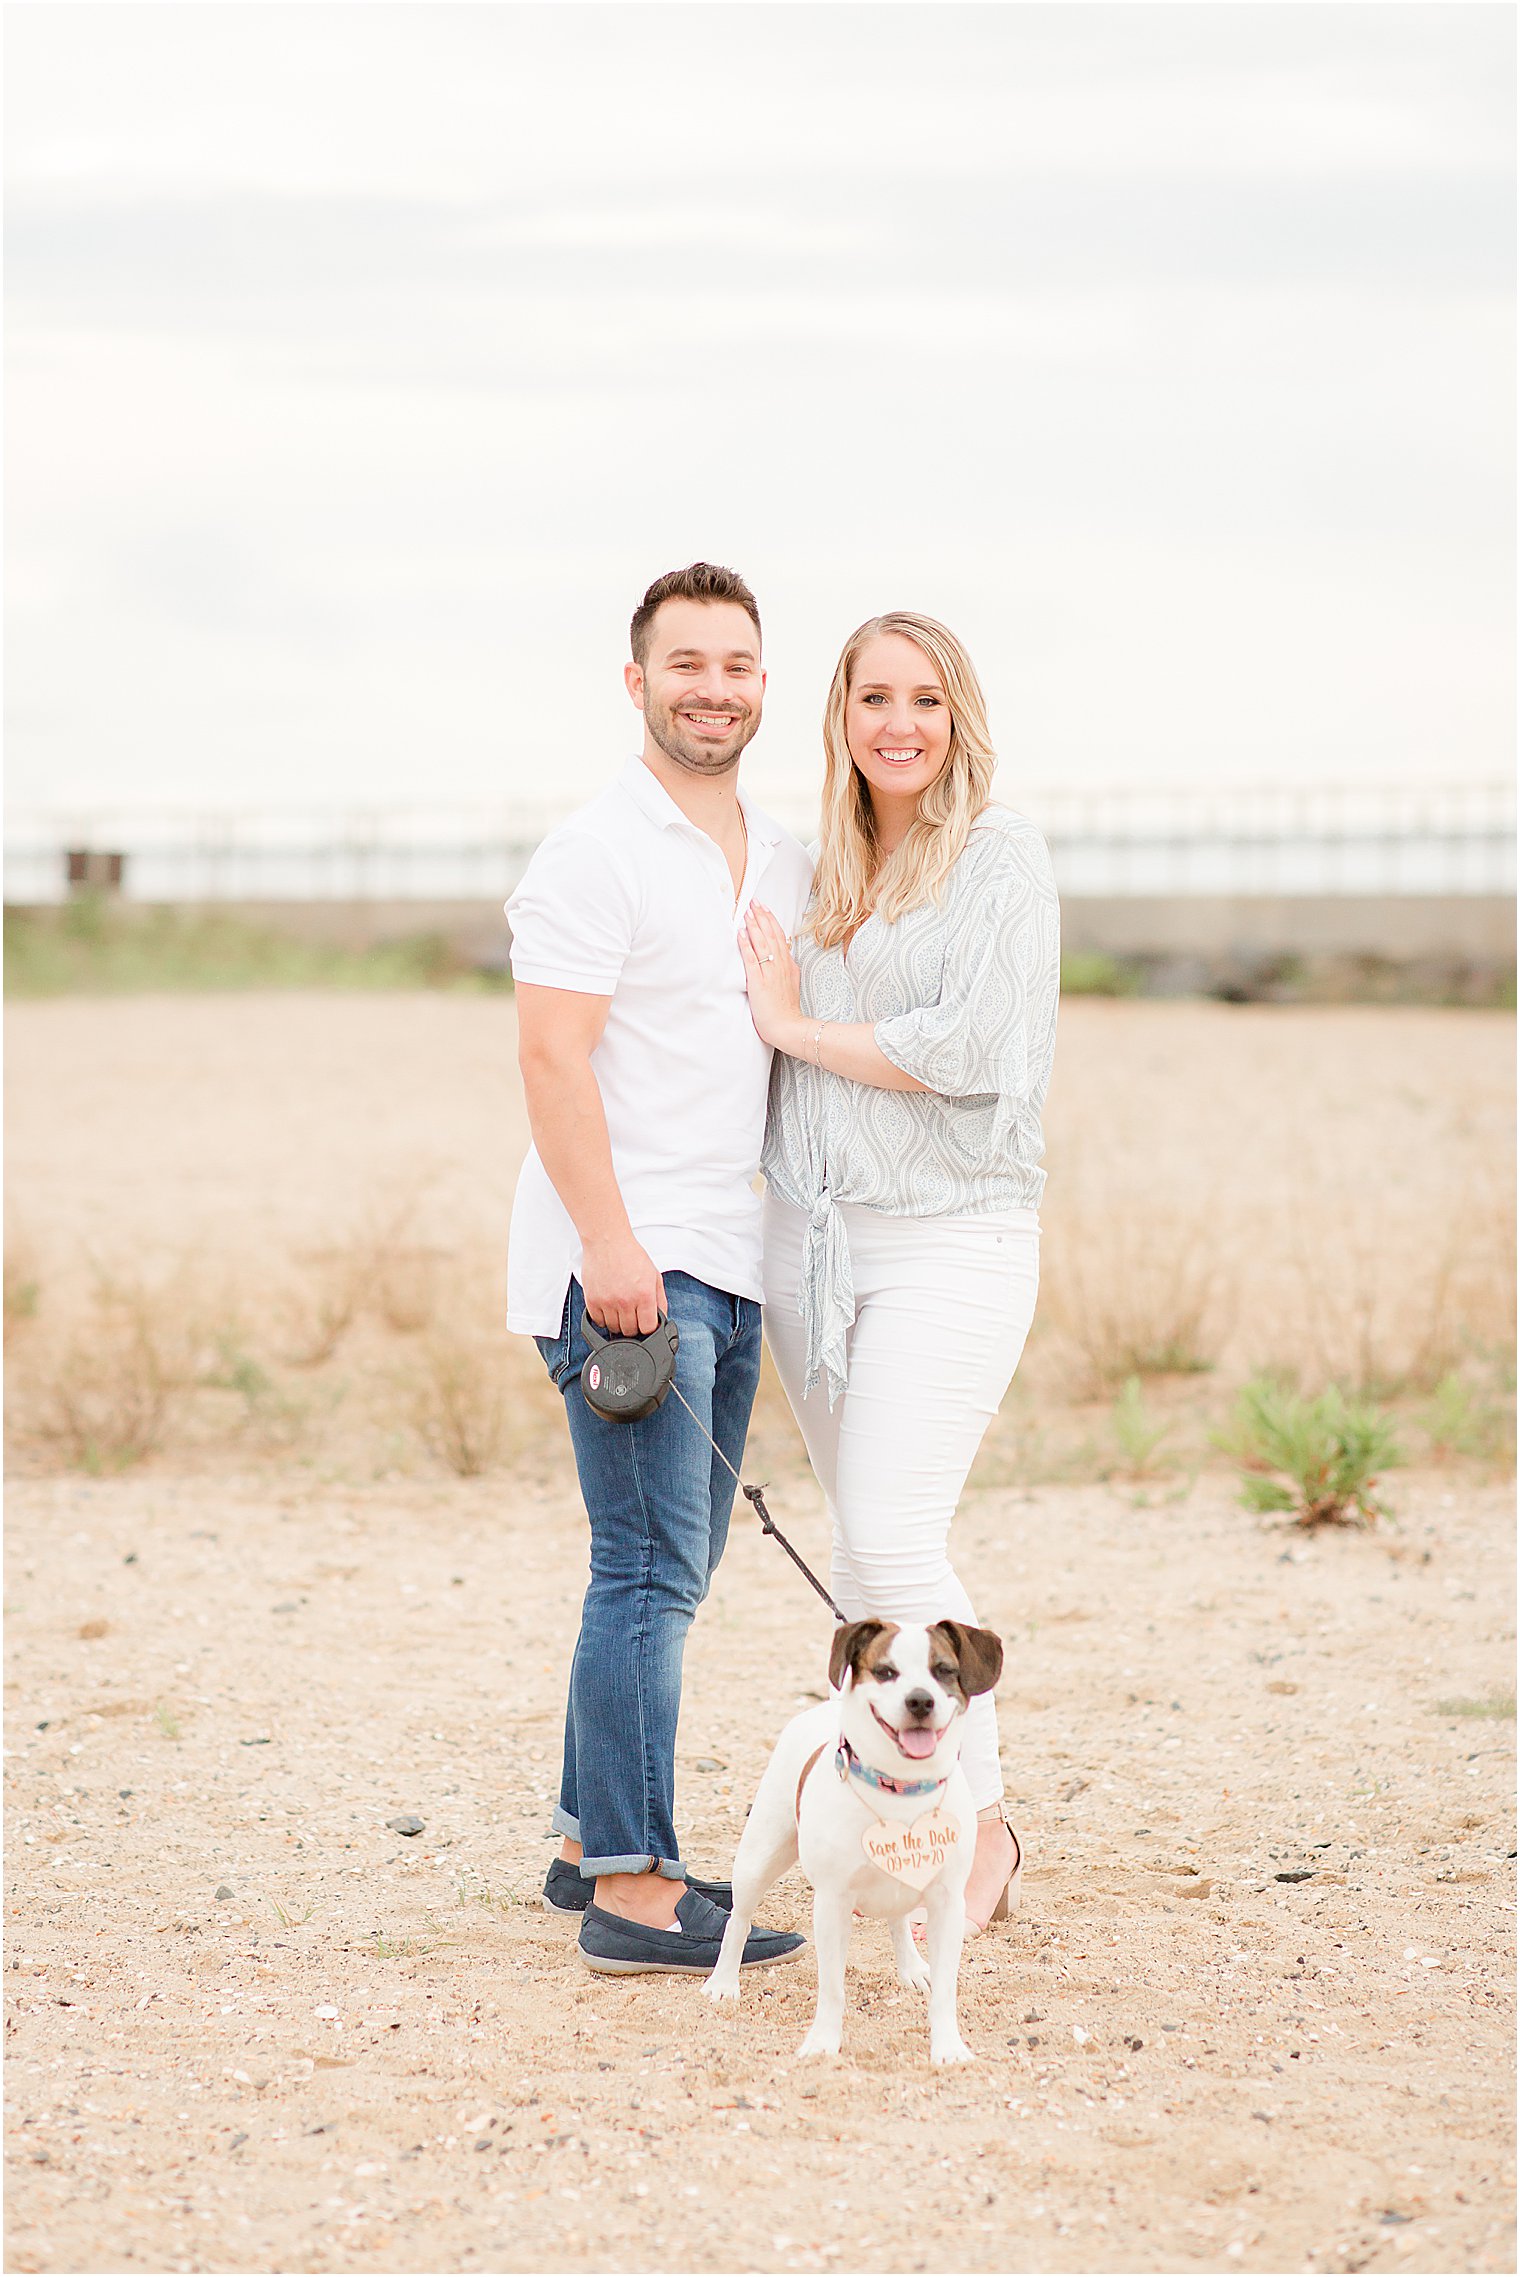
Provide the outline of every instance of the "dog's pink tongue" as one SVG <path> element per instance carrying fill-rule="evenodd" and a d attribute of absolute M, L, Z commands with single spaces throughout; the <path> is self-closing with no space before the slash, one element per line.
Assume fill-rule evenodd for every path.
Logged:
<path fill-rule="evenodd" d="M 935 1751 L 938 1736 L 932 1727 L 915 1727 L 901 1729 L 898 1734 L 898 1742 L 904 1754 L 914 1759 L 925 1759 Z"/>

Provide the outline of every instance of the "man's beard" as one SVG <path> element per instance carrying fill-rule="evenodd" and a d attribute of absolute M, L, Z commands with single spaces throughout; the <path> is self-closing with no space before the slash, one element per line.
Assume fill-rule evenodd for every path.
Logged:
<path fill-rule="evenodd" d="M 737 740 L 718 749 L 709 744 L 689 739 L 676 713 L 655 703 L 646 692 L 644 710 L 645 725 L 660 749 L 672 762 L 694 775 L 717 776 L 731 772 L 737 765 L 741 753 L 752 739 L 760 723 L 759 707 L 745 710 L 736 717 Z"/>

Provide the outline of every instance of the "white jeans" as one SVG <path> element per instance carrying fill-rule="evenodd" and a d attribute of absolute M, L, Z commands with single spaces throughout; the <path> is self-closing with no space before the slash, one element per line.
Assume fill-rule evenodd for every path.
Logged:
<path fill-rule="evenodd" d="M 839 1204 L 850 1247 L 855 1300 L 847 1389 L 831 1413 L 825 1380 L 803 1399 L 805 1340 L 797 1303 L 807 1214 L 768 1192 L 764 1220 L 764 1333 L 833 1519 L 832 1594 L 849 1619 L 871 1616 L 918 1622 L 947 1617 L 978 1625 L 975 1611 L 948 1558 L 949 1528 L 971 1463 L 1014 1373 L 1033 1317 L 1038 1284 L 1038 1213 L 1027 1208 L 980 1216 L 894 1218 L 859 1205 Z M 983 1694 L 968 1709 L 962 1761 L 978 1809 L 1003 1795 L 994 1699 Z"/>

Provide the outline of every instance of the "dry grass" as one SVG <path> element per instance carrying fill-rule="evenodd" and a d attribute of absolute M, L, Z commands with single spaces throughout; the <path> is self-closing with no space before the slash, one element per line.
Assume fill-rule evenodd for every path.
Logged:
<path fill-rule="evenodd" d="M 416 1334 L 428 1326 L 437 1312 L 442 1252 L 418 1238 L 417 1224 L 423 1201 L 422 1188 L 411 1184 L 400 1192 L 369 1204 L 338 1241 L 303 1254 L 301 1275 L 287 1298 L 287 1356 L 293 1366 L 310 1369 L 327 1363 L 362 1317 L 371 1316 L 396 1333 Z"/>
<path fill-rule="evenodd" d="M 18 1290 L 7 1400 L 12 1449 L 25 1467 L 115 1471 L 167 1453 L 193 1465 L 289 1460 L 372 1478 L 432 1468 L 468 1478 L 563 1453 L 560 1403 L 531 1345 L 503 1331 L 497 1238 L 489 1226 L 449 1250 L 392 1205 L 364 1213 L 352 1238 L 320 1255 L 267 1260 L 265 1278 L 221 1276 L 209 1300 L 210 1265 L 157 1282 L 15 1247 Z M 1335 1382 L 1353 1400 L 1367 1396 L 1360 1372 L 1327 1373 L 1347 1349 L 1383 1390 L 1391 1374 L 1406 1441 L 1426 1459 L 1501 1475 L 1514 1469 L 1513 1343 L 1477 1344 L 1476 1330 L 1496 1331 L 1502 1253 L 1484 1275 L 1476 1244 L 1454 1262 L 1439 1244 L 1404 1279 L 1420 1321 L 1390 1339 L 1399 1322 L 1350 1277 L 1315 1340 L 1303 1328 L 1306 1281 L 1287 1279 L 1285 1310 L 1205 1371 L 1200 1346 L 1218 1354 L 1224 1306 L 1208 1315 L 1199 1294 L 1232 1278 L 1221 1264 L 1211 1285 L 1187 1244 L 1198 1238 L 1195 1218 L 1173 1233 L 1153 1211 L 1130 1272 L 1100 1302 L 1082 1274 L 1101 1245 L 1088 1227 L 1086 1253 L 1070 1273 L 1048 1254 L 1044 1320 L 972 1472 L 972 1487 L 1019 1489 L 1096 1477 L 1137 1484 L 1196 1474 L 1256 1351 L 1289 1352 L 1274 1374 L 1313 1392 Z M 801 1442 L 767 1354 L 745 1460 L 746 1479 L 783 1478 L 805 1463 Z M 1467 1349 L 1432 1382 L 1410 1356 L 1421 1338 L 1428 1354 L 1450 1354 L 1462 1334 Z M 320 1335 L 292 1342 L 293 1286 Z M 1441 1290 L 1448 1305 L 1440 1338 L 1430 1328 Z M 1329 1332 L 1350 1323 L 1349 1348 Z M 31 1292 L 46 1279 L 46 1311 Z"/>
<path fill-rule="evenodd" d="M 1149 1388 L 1168 1379 L 1217 1373 L 1221 1394 L 1258 1373 L 1272 1373 L 1311 1391 L 1334 1383 L 1358 1400 L 1428 1401 L 1455 1378 L 1498 1415 L 1454 1430 L 1452 1451 L 1479 1457 L 1479 1438 L 1502 1459 L 1514 1372 L 1516 1232 L 1514 1190 L 1488 1165 L 1465 1164 L 1402 1204 L 1375 1175 L 1359 1180 L 1347 1161 L 1306 1158 L 1275 1195 L 1263 1193 L 1245 1207 L 1198 1206 L 1166 1192 L 1128 1195 L 1092 1177 L 1060 1196 L 1046 1223 L 1040 1309 L 1024 1369 L 1058 1394 L 1084 1402 L 1121 1396 L 1131 1378 Z M 1443 1395 L 1455 1421 L 1454 1392 Z"/>
<path fill-rule="evenodd" d="M 474 1477 L 501 1466 L 515 1437 L 510 1427 L 507 1387 L 507 1356 L 500 1345 L 437 1328 L 424 1340 L 410 1384 L 410 1417 L 422 1444 L 457 1477 Z"/>
<path fill-rule="evenodd" d="M 121 1471 L 159 1452 L 201 1372 L 206 1339 L 189 1290 L 180 1282 L 154 1286 L 140 1279 L 99 1270 L 93 1276 L 87 1305 L 66 1323 L 38 1333 L 14 1374 L 21 1434 L 53 1453 L 63 1466 L 96 1473 Z"/>
<path fill-rule="evenodd" d="M 332 1359 L 359 1316 L 368 1292 L 367 1261 L 348 1244 L 306 1253 L 301 1260 L 304 1274 L 285 1299 L 284 1356 L 291 1365 L 303 1369 L 320 1368 Z"/>
<path fill-rule="evenodd" d="M 30 1466 L 114 1472 L 172 1448 L 180 1460 L 291 1458 L 382 1474 L 415 1467 L 420 1457 L 466 1477 L 520 1457 L 544 1422 L 539 1391 L 555 1403 L 536 1355 L 501 1330 L 499 1290 L 493 1237 L 485 1231 L 458 1256 L 418 1234 L 416 1192 L 379 1198 L 360 1212 L 343 1241 L 262 1268 L 172 1270 L 156 1285 L 125 1271 L 107 1272 L 74 1258 L 55 1261 L 64 1297 L 40 1326 L 31 1327 L 40 1262 L 18 1242 L 11 1248 L 13 1323 L 29 1326 L 8 1374 L 7 1423 L 13 1449 Z"/>
<path fill-rule="evenodd" d="M 22 1467 L 111 1467 L 163 1458 L 206 1469 L 270 1461 L 358 1479 L 565 1461 L 561 1407 L 531 1346 L 500 1325 L 508 1179 L 521 1101 L 506 1079 L 486 1114 L 458 1068 L 511 1054 L 503 1014 L 461 1005 L 448 1051 L 395 1005 L 366 1022 L 350 1000 L 319 1016 L 291 998 L 275 1020 L 251 1004 L 239 1053 L 170 1097 L 140 1081 L 144 1060 L 194 1070 L 212 1044 L 190 1000 L 145 1011 L 130 1051 L 117 1038 L 137 1015 L 118 1007 L 82 1051 L 76 1008 L 23 1007 L 34 1060 L 13 1116 L 12 1172 L 23 1229 L 8 1244 L 6 1287 L 12 1443 Z M 1486 1016 L 1234 1014 L 1087 1001 L 1071 1008 L 1053 1100 L 1041 1302 L 1025 1360 L 973 1473 L 974 1486 L 1191 1479 L 1242 1383 L 1265 1372 L 1312 1395 L 1335 1383 L 1349 1399 L 1393 1402 L 1403 1442 L 1422 1459 L 1496 1473 L 1514 1464 L 1514 1213 L 1504 1031 Z M 315 1137 L 297 1191 L 285 1194 L 279 1116 L 260 1117 L 295 1033 Z M 784 1478 L 806 1459 L 767 1360 L 743 1468 L 748 1479 Z M 396 1054 L 426 1112 L 397 1133 Z M 208 1156 L 230 1162 L 189 1215 L 164 1197 L 202 1190 Z M 107 1244 L 121 1267 L 104 1279 L 89 1262 Z"/>
<path fill-rule="evenodd" d="M 1346 1192 L 1341 1207 L 1289 1216 L 1285 1243 L 1301 1287 L 1301 1341 L 1296 1375 L 1345 1385 L 1360 1397 L 1376 1399 L 1431 1392 L 1479 1344 L 1513 1338 L 1514 1210 L 1476 1204 L 1468 1193 L 1443 1209 L 1435 1201 L 1420 1254 L 1414 1258 L 1367 1197 Z"/>
<path fill-rule="evenodd" d="M 1077 1393 L 1090 1398 L 1114 1394 L 1129 1380 L 1206 1372 L 1216 1366 L 1234 1313 L 1234 1280 L 1207 1214 L 1173 1214 L 1138 1196 L 1117 1207 L 1110 1198 L 1100 1206 L 1071 1205 L 1045 1246 L 1042 1303 L 1048 1311 L 1047 1331 L 1057 1335 L 1070 1355 Z"/>
<path fill-rule="evenodd" d="M 295 1451 L 310 1439 L 314 1419 L 323 1407 L 332 1408 L 331 1397 L 324 1401 L 307 1389 L 299 1393 L 283 1378 L 271 1356 L 256 1351 L 257 1333 L 246 1320 L 238 1319 L 224 1323 L 211 1333 L 212 1356 L 196 1381 L 199 1391 L 230 1395 L 221 1413 L 226 1428 L 217 1431 L 218 1416 L 206 1417 L 211 1438 L 240 1439 L 261 1452 Z"/>
<path fill-rule="evenodd" d="M 1040 1398 L 1022 1372 L 1015 1380 L 974 1461 L 968 1481 L 970 1490 L 1022 1492 L 1039 1485 L 1065 1483 L 1100 1475 L 1107 1457 L 1101 1414 L 1095 1417 L 1091 1409 Z"/>
<path fill-rule="evenodd" d="M 7 1229 L 5 1241 L 3 1280 L 4 1336 L 7 1346 L 15 1334 L 36 1319 L 41 1301 L 41 1273 L 35 1247 L 27 1236 L 14 1229 Z"/>
<path fill-rule="evenodd" d="M 1448 1374 L 1513 1356 L 1515 1309 L 1514 1125 L 1508 1026 L 1470 1014 L 1213 1011 L 1088 1003 L 1070 1006 L 1052 1091 L 1041 1310 L 1022 1371 L 1053 1397 L 1113 1397 L 1131 1374 L 1151 1393 L 1186 1383 L 1173 1369 L 1213 1370 L 1208 1393 L 1219 1415 L 1234 1388 L 1261 1371 L 1291 1379 L 1307 1392 L 1338 1382 L 1352 1398 L 1426 1399 Z"/>
<path fill-rule="evenodd" d="M 438 1247 L 392 1239 L 376 1256 L 371 1291 L 372 1304 L 380 1320 L 395 1334 L 412 1335 L 425 1330 L 438 1314 L 444 1255 Z"/>
<path fill-rule="evenodd" d="M 409 1326 L 412 1315 L 378 1305 L 377 1316 L 391 1332 L 390 1354 L 383 1371 L 395 1407 L 426 1456 L 458 1477 L 472 1477 L 513 1466 L 559 1440 L 561 1402 L 533 1345 L 505 1331 L 500 1261 L 491 1242 L 483 1238 L 452 1260 L 435 1251 L 393 1249 L 390 1258 L 426 1257 L 429 1324 L 418 1334 Z"/>

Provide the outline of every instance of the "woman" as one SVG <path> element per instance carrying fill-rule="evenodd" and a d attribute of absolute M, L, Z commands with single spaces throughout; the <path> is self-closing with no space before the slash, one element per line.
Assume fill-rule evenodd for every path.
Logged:
<path fill-rule="evenodd" d="M 765 1327 L 772 1354 L 833 1516 L 833 1595 L 848 1617 L 977 1619 L 948 1558 L 948 1531 L 970 1464 L 1016 1368 L 1032 1317 L 1038 1282 L 1041 1114 L 1052 1059 L 1058 988 L 1058 906 L 1046 847 L 1032 824 L 987 800 L 995 764 L 980 686 L 960 641 L 930 617 L 899 611 L 869 620 L 845 644 L 823 719 L 826 774 L 814 891 L 797 942 L 799 963 L 773 914 L 752 904 L 741 938 L 755 1027 L 776 1052 L 765 1153 Z M 967 1902 L 968 1926 L 981 1930 L 1015 1898 L 1021 1849 L 1004 1816 L 995 1711 L 990 1694 L 970 1704 L 962 1757 L 980 1818 Z"/>

